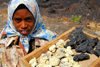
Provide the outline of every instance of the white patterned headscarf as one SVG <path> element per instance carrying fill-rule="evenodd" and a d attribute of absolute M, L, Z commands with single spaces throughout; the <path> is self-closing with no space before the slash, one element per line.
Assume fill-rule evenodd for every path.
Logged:
<path fill-rule="evenodd" d="M 40 13 L 37 2 L 35 1 L 37 0 L 11 0 L 8 6 L 8 20 L 7 24 L 3 30 L 2 31 L 0 37 L 2 39 L 9 37 L 18 35 L 19 37 L 20 35 L 20 40 L 24 47 L 27 52 L 28 52 L 29 48 L 29 43 L 30 39 L 35 38 L 43 38 L 48 40 L 49 41 L 55 38 L 56 36 L 57 38 L 57 35 L 49 30 L 45 29 L 45 27 L 43 23 L 41 18 Z M 12 18 L 15 11 L 20 4 L 24 4 L 29 10 L 33 15 L 36 21 L 35 22 L 35 29 L 31 31 L 31 32 L 28 36 L 24 36 L 19 33 L 16 29 L 13 23 L 13 22 Z"/>

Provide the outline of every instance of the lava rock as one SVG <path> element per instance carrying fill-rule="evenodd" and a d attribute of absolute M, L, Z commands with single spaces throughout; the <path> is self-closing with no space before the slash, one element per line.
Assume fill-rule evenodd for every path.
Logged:
<path fill-rule="evenodd" d="M 93 54 L 94 52 L 93 47 L 91 46 L 87 46 L 87 48 L 86 52 L 89 53 Z"/>
<path fill-rule="evenodd" d="M 75 61 L 80 61 L 89 59 L 91 57 L 89 55 L 82 53 L 81 54 L 75 55 L 73 59 Z"/>
<path fill-rule="evenodd" d="M 76 40 L 76 44 L 79 44 L 84 42 L 87 38 L 87 37 L 83 32 L 81 27 L 77 28 L 69 35 L 69 38 L 70 40 L 75 42 Z"/>
<path fill-rule="evenodd" d="M 84 46 L 79 46 L 75 49 L 77 53 L 78 52 L 82 52 L 83 53 L 87 51 L 87 45 L 82 45 Z"/>
<path fill-rule="evenodd" d="M 96 50 L 98 49 L 94 50 L 94 54 L 99 57 L 100 55 L 100 50 Z"/>
<path fill-rule="evenodd" d="M 98 42 L 97 45 L 100 45 L 100 42 Z"/>
<path fill-rule="evenodd" d="M 98 38 L 94 38 L 94 39 L 88 37 L 87 41 L 90 43 L 88 44 L 94 48 L 97 44 L 98 42 Z"/>
<path fill-rule="evenodd" d="M 97 44 L 99 40 L 97 39 L 99 38 L 94 38 L 93 40 L 95 44 Z"/>
<path fill-rule="evenodd" d="M 73 50 L 74 48 L 76 51 L 77 52 L 83 53 L 88 52 L 86 53 L 94 54 L 98 56 L 100 55 L 99 53 L 100 49 L 100 42 L 97 41 L 99 41 L 98 38 L 91 38 L 86 36 L 88 35 L 84 34 L 85 33 L 81 30 L 84 28 L 81 27 L 79 27 L 75 29 L 69 36 L 70 41 L 66 43 L 66 47 L 69 46 L 71 46 Z M 94 50 L 94 47 L 96 47 L 96 50 Z"/>
<path fill-rule="evenodd" d="M 69 43 L 68 41 L 64 47 L 67 48 L 67 46 L 71 46 L 72 49 L 74 49 L 78 46 L 72 41 L 69 41 Z"/>
<path fill-rule="evenodd" d="M 98 44 L 96 46 L 96 50 L 100 50 L 100 42 L 98 42 Z"/>

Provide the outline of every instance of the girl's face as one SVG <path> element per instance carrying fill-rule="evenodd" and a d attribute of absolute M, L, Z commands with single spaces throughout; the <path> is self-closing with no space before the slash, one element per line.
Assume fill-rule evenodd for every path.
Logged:
<path fill-rule="evenodd" d="M 20 9 L 18 10 L 14 13 L 13 18 L 14 25 L 18 32 L 22 33 L 21 34 L 26 36 L 32 31 L 35 24 L 35 20 L 33 15 L 27 10 L 29 9 Z"/>

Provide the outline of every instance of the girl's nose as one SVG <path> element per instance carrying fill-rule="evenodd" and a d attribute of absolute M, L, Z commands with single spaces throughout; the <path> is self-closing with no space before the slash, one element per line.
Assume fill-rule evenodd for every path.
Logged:
<path fill-rule="evenodd" d="M 21 27 L 22 29 L 26 29 L 27 27 L 27 23 L 24 21 L 22 21 Z"/>

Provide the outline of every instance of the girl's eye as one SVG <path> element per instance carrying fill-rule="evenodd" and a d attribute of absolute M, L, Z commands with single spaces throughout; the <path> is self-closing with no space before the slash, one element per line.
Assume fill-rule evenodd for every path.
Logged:
<path fill-rule="evenodd" d="M 29 17 L 25 18 L 25 21 L 32 22 L 33 21 L 33 17 Z"/>
<path fill-rule="evenodd" d="M 14 20 L 17 22 L 21 22 L 22 19 L 20 18 L 15 18 Z"/>

